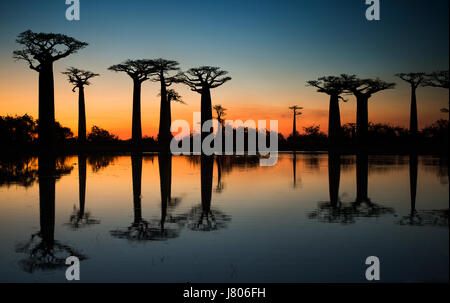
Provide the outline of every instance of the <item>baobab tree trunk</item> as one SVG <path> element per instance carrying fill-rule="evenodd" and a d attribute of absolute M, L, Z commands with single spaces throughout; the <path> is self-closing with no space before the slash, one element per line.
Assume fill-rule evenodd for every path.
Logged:
<path fill-rule="evenodd" d="M 43 240 L 47 245 L 52 246 L 54 242 L 55 211 L 55 204 L 56 160 L 53 155 L 43 154 L 38 156 L 38 167 L 39 189 L 40 224 L 40 233 Z"/>
<path fill-rule="evenodd" d="M 340 137 L 341 133 L 341 122 L 340 117 L 339 100 L 339 96 L 333 95 L 332 94 L 330 98 L 329 113 L 329 119 L 328 132 L 329 140 L 330 144 L 334 145 L 339 142 Z"/>
<path fill-rule="evenodd" d="M 49 146 L 54 145 L 56 141 L 55 126 L 54 94 L 53 66 L 51 62 L 46 64 L 41 64 L 41 68 L 39 72 L 39 139 L 39 143 L 43 146 Z"/>
<path fill-rule="evenodd" d="M 296 129 L 296 113 L 294 109 L 293 118 L 293 137 L 295 138 L 297 134 Z"/>
<path fill-rule="evenodd" d="M 201 99 L 201 125 L 203 128 L 203 124 L 207 121 L 212 119 L 212 104 L 211 99 L 210 88 L 208 87 L 204 87 L 202 88 Z M 209 132 L 205 132 L 205 133 L 201 132 L 202 134 L 201 139 L 202 137 L 202 142 L 205 137 L 213 131 Z"/>
<path fill-rule="evenodd" d="M 132 128 L 132 142 L 135 143 L 140 143 L 142 139 L 141 120 L 141 82 L 137 80 L 133 80 L 133 105 Z"/>
<path fill-rule="evenodd" d="M 161 81 L 161 96 L 160 113 L 160 117 L 159 132 L 158 139 L 161 145 L 166 152 L 169 148 L 170 138 L 170 123 L 169 121 L 170 117 L 169 106 L 167 96 L 167 92 L 165 80 L 162 76 Z"/>
<path fill-rule="evenodd" d="M 357 98 L 357 140 L 358 144 L 362 145 L 367 143 L 368 125 L 368 97 L 362 96 L 358 97 Z"/>
<path fill-rule="evenodd" d="M 78 139 L 79 143 L 85 143 L 86 141 L 86 121 L 85 104 L 84 87 L 80 85 L 79 90 L 79 110 L 78 131 Z"/>
<path fill-rule="evenodd" d="M 142 169 L 142 154 L 131 154 L 132 170 L 133 192 L 134 219 L 134 224 L 138 224 L 142 221 L 141 200 L 141 191 Z"/>
<path fill-rule="evenodd" d="M 414 137 L 417 135 L 418 127 L 417 108 L 416 95 L 416 89 L 413 85 L 412 87 L 411 101 L 410 120 L 410 132 L 413 137 Z"/>

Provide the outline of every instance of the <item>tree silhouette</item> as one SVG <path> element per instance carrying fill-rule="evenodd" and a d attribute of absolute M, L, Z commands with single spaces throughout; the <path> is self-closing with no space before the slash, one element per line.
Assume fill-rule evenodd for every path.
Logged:
<path fill-rule="evenodd" d="M 231 77 L 226 76 L 229 72 L 221 70 L 219 67 L 203 66 L 197 68 L 191 68 L 186 72 L 180 75 L 180 80 L 191 88 L 191 90 L 201 94 L 201 125 L 203 126 L 204 122 L 212 119 L 212 110 L 211 95 L 210 90 L 218 87 L 222 85 L 227 81 L 231 80 Z M 202 139 L 208 135 L 208 133 L 202 133 Z"/>
<path fill-rule="evenodd" d="M 449 72 L 448 70 L 446 71 L 442 71 L 434 72 L 430 74 L 426 75 L 427 78 L 423 86 L 427 86 L 438 87 L 446 89 L 449 89 L 450 84 L 449 83 Z M 449 113 L 449 120 L 450 120 L 450 112 L 449 112 L 450 106 L 450 99 L 449 101 L 449 107 L 447 108 L 443 108 L 442 107 L 441 112 L 445 113 Z"/>
<path fill-rule="evenodd" d="M 172 102 L 176 102 L 181 104 L 185 104 L 187 103 L 183 101 L 181 95 L 179 95 L 179 93 L 173 89 L 167 89 L 167 97 L 168 109 L 169 119 L 168 117 L 169 125 L 169 133 L 170 131 L 170 126 L 172 121 L 171 108 L 171 104 Z M 162 94 L 160 93 L 157 95 L 159 96 Z"/>
<path fill-rule="evenodd" d="M 25 60 L 29 65 L 29 67 L 39 73 L 39 119 L 40 123 L 39 132 L 39 142 L 44 146 L 48 146 L 54 144 L 56 140 L 55 129 L 54 89 L 53 68 L 53 63 L 58 60 L 68 56 L 87 46 L 88 44 L 62 34 L 46 33 L 36 33 L 28 30 L 19 34 L 16 42 L 22 45 L 24 49 L 13 51 L 13 57 L 17 60 Z"/>
<path fill-rule="evenodd" d="M 61 176 L 70 173 L 72 168 L 57 160 L 55 156 L 48 153 L 38 155 L 39 204 L 39 210 L 40 228 L 39 232 L 32 234 L 31 239 L 24 244 L 20 244 L 16 246 L 16 252 L 23 253 L 27 256 L 19 262 L 19 266 L 26 272 L 32 273 L 36 270 L 50 270 L 66 268 L 65 259 L 70 256 L 75 256 L 84 261 L 87 257 L 71 247 L 56 240 L 54 236 L 55 232 L 55 183 Z"/>
<path fill-rule="evenodd" d="M 346 91 L 352 93 L 356 97 L 357 103 L 357 128 L 356 132 L 357 138 L 359 144 L 364 144 L 367 142 L 368 124 L 368 101 L 371 96 L 376 93 L 383 90 L 390 89 L 395 87 L 395 83 L 389 83 L 381 80 L 377 78 L 375 79 L 359 79 L 354 75 L 350 75 L 342 74 L 341 77 Z"/>
<path fill-rule="evenodd" d="M 153 61 L 151 60 L 141 59 L 143 60 L 127 60 L 123 63 L 111 66 L 107 69 L 117 72 L 125 72 L 132 78 L 133 82 L 133 104 L 132 127 L 132 143 L 140 143 L 142 140 L 141 111 L 141 83 L 151 78 L 149 77 L 156 72 L 154 68 Z"/>
<path fill-rule="evenodd" d="M 81 144 L 86 142 L 86 120 L 85 103 L 84 86 L 90 85 L 89 79 L 100 75 L 89 71 L 81 70 L 73 67 L 69 67 L 65 72 L 61 72 L 66 75 L 67 75 L 69 83 L 73 84 L 74 86 L 72 90 L 74 92 L 78 87 L 79 95 L 79 108 L 78 131 L 78 140 Z"/>
<path fill-rule="evenodd" d="M 411 87 L 411 92 L 410 125 L 410 132 L 412 136 L 416 136 L 418 131 L 417 105 L 416 96 L 416 89 L 420 86 L 424 84 L 425 80 L 425 73 L 400 73 L 395 75 L 404 81 L 409 83 Z"/>
<path fill-rule="evenodd" d="M 224 118 L 226 115 L 226 111 L 227 109 L 222 106 L 223 105 L 218 104 L 213 107 L 216 113 L 216 117 L 219 123 L 223 128 L 224 126 Z"/>
<path fill-rule="evenodd" d="M 171 121 L 171 108 L 170 103 L 168 99 L 167 87 L 178 80 L 176 76 L 169 76 L 169 71 L 179 71 L 178 62 L 171 60 L 160 59 L 152 60 L 153 67 L 155 71 L 155 79 L 152 81 L 159 81 L 161 85 L 161 89 L 160 94 L 161 98 L 160 111 L 160 122 L 159 127 L 158 140 L 162 147 L 166 150 L 168 149 L 171 137 L 170 129 Z"/>
<path fill-rule="evenodd" d="M 296 117 L 302 114 L 301 109 L 302 111 L 303 107 L 300 107 L 296 105 L 289 107 L 293 112 L 293 131 L 292 136 L 295 138 L 297 134 L 296 125 Z"/>
<path fill-rule="evenodd" d="M 339 100 L 346 101 L 341 95 L 345 92 L 345 88 L 341 77 L 331 76 L 321 77 L 317 80 L 313 80 L 307 81 L 307 85 L 317 88 L 317 92 L 325 93 L 330 96 L 329 113 L 328 135 L 329 141 L 332 145 L 338 143 L 340 138 L 342 134 L 340 114 L 339 104 Z"/>
<path fill-rule="evenodd" d="M 72 215 L 70 217 L 69 223 L 65 224 L 67 225 L 76 230 L 76 229 L 95 224 L 99 224 L 100 220 L 96 219 L 91 216 L 90 212 L 85 211 L 86 189 L 86 180 L 87 156 L 84 154 L 78 154 L 78 163 L 79 185 L 79 210 L 74 205 L 74 210 Z"/>

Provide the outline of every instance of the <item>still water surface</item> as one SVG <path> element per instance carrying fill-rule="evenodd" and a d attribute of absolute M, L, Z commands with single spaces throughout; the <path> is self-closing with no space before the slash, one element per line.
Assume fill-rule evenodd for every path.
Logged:
<path fill-rule="evenodd" d="M 447 159 L 431 156 L 383 156 L 286 153 L 279 155 L 278 163 L 272 167 L 260 167 L 258 158 L 233 156 L 220 158 L 208 158 L 146 154 L 111 156 L 78 155 L 55 159 L 49 156 L 0 161 L 0 282 L 65 281 L 65 257 L 76 254 L 81 260 L 81 282 L 365 282 L 366 256 L 377 256 L 381 263 L 381 280 L 385 282 L 416 281 L 449 281 L 449 230 L 448 222 L 449 192 Z"/>

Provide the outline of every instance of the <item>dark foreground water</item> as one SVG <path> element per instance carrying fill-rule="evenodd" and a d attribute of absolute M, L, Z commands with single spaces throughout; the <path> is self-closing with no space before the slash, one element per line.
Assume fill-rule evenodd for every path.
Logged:
<path fill-rule="evenodd" d="M 0 281 L 65 281 L 65 258 L 73 254 L 81 259 L 81 281 L 117 282 L 365 282 L 366 256 L 378 256 L 381 264 L 381 281 L 389 282 L 410 281 L 449 281 L 449 229 L 448 222 L 449 192 L 447 159 L 429 156 L 344 156 L 321 154 L 297 154 L 281 154 L 275 167 L 260 167 L 256 157 L 233 157 L 213 158 L 162 156 L 155 154 L 140 154 L 120 156 L 73 156 L 56 159 L 46 155 L 34 158 L 2 159 L 0 163 Z"/>

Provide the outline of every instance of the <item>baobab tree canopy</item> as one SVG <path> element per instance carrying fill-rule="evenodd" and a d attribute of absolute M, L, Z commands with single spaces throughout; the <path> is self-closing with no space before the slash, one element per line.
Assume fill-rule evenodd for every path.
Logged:
<path fill-rule="evenodd" d="M 119 72 L 125 72 L 134 80 L 141 82 L 150 79 L 149 75 L 157 73 L 154 67 L 153 60 L 143 59 L 139 60 L 127 60 L 122 63 L 110 66 L 108 69 L 112 71 Z"/>
<path fill-rule="evenodd" d="M 307 86 L 311 86 L 317 88 L 317 92 L 325 93 L 329 95 L 339 95 L 343 93 L 344 93 L 345 89 L 343 78 L 334 76 L 323 76 L 325 77 L 320 77 L 316 80 L 313 80 L 307 81 Z M 342 96 L 341 99 L 343 99 Z"/>
<path fill-rule="evenodd" d="M 409 83 L 414 89 L 421 85 L 423 85 L 426 79 L 426 74 L 421 72 L 419 73 L 399 73 L 395 75 L 404 81 Z"/>
<path fill-rule="evenodd" d="M 354 94 L 356 97 L 361 96 L 370 97 L 375 93 L 383 90 L 390 89 L 394 88 L 396 84 L 392 83 L 386 82 L 378 78 L 374 79 L 360 79 L 355 76 L 357 75 L 350 75 L 342 74 L 341 76 L 344 85 L 347 91 Z"/>
<path fill-rule="evenodd" d="M 444 71 L 434 72 L 432 73 L 427 75 L 427 78 L 424 84 L 426 86 L 439 87 L 449 89 L 449 71 L 447 70 L 448 71 Z"/>
<path fill-rule="evenodd" d="M 46 33 L 35 33 L 30 30 L 28 30 L 19 34 L 16 42 L 24 46 L 23 50 L 17 50 L 13 52 L 13 57 L 18 60 L 24 60 L 28 62 L 30 68 L 37 71 L 40 71 L 43 64 L 50 64 L 55 61 L 74 53 L 88 45 L 88 43 L 79 41 L 71 37 L 62 34 Z"/>
<path fill-rule="evenodd" d="M 82 87 L 86 85 L 90 85 L 89 79 L 93 78 L 94 77 L 99 76 L 99 74 L 91 72 L 92 71 L 87 71 L 72 67 L 66 69 L 66 71 L 61 73 L 67 75 L 69 83 L 73 84 L 74 86 L 73 90 L 74 92 L 76 88 L 78 88 Z"/>
<path fill-rule="evenodd" d="M 189 86 L 192 90 L 201 93 L 202 89 L 209 88 L 215 88 L 220 86 L 231 79 L 231 77 L 227 76 L 228 72 L 222 70 L 221 71 L 219 67 L 203 66 L 202 67 L 194 68 L 189 69 L 189 70 L 181 75 L 182 79 L 182 82 Z"/>
<path fill-rule="evenodd" d="M 175 79 L 175 77 L 170 77 L 168 73 L 168 72 L 173 71 L 178 71 L 180 70 L 178 62 L 173 60 L 168 60 L 160 58 L 159 59 L 151 60 L 152 62 L 156 77 L 152 80 L 155 81 L 160 81 L 163 79 L 167 80 L 166 81 L 166 86 L 168 86 L 172 84 L 172 83 Z"/>

